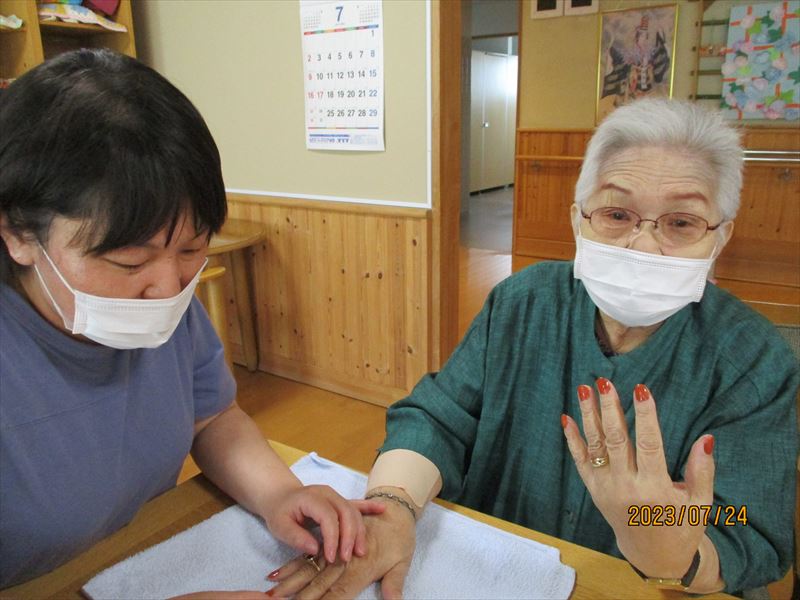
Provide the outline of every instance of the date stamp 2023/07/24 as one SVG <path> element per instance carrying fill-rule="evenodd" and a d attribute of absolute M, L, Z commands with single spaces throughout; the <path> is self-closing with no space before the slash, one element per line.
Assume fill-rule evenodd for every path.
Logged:
<path fill-rule="evenodd" d="M 672 505 L 632 505 L 628 507 L 628 526 L 680 526 L 687 524 L 692 526 L 703 525 L 726 526 L 747 525 L 747 505 L 739 507 L 731 505 L 685 505 L 677 507 Z"/>

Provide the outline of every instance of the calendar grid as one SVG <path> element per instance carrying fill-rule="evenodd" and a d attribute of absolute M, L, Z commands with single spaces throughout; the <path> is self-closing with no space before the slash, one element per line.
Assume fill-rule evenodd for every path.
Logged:
<path fill-rule="evenodd" d="M 306 145 L 308 149 L 378 151 L 384 151 L 384 123 L 383 38 L 382 5 L 380 0 L 342 0 L 308 3 L 301 0 L 301 21 L 304 25 L 303 36 L 303 53 L 305 96 Z"/>

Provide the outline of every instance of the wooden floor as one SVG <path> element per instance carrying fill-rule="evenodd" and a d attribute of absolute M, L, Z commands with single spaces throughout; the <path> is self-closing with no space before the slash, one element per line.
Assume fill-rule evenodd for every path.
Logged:
<path fill-rule="evenodd" d="M 360 471 L 368 472 L 384 437 L 385 408 L 261 372 L 250 373 L 243 367 L 236 365 L 233 370 L 239 387 L 237 400 L 241 408 L 252 417 L 265 437 L 305 451 L 316 451 L 319 455 Z M 200 472 L 192 459 L 188 458 L 179 478 L 178 483 Z"/>
<path fill-rule="evenodd" d="M 472 248 L 466 248 L 462 246 L 460 252 L 459 305 L 459 338 L 463 337 L 471 322 L 481 309 L 487 296 L 496 285 L 511 274 L 511 255 L 488 250 Z"/>
<path fill-rule="evenodd" d="M 315 451 L 322 456 L 349 467 L 365 472 L 369 470 L 384 437 L 385 408 L 261 372 L 251 373 L 237 365 L 234 372 L 239 387 L 238 402 L 242 409 L 252 417 L 267 438 L 307 451 Z M 463 335 L 494 285 L 511 273 L 511 255 L 462 247 L 460 256 L 459 335 Z M 200 471 L 189 457 L 180 475 L 179 482 L 193 476 Z"/>

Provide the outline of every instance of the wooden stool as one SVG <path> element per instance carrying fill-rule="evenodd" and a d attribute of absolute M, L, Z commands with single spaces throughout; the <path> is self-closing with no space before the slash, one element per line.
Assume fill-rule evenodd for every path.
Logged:
<path fill-rule="evenodd" d="M 208 251 L 209 267 L 217 263 L 221 254 L 230 253 L 234 300 L 240 328 L 245 364 L 249 372 L 254 372 L 258 365 L 255 324 L 246 264 L 246 257 L 248 248 L 263 241 L 266 236 L 266 226 L 261 223 L 237 219 L 227 219 L 220 232 L 211 238 Z"/>
<path fill-rule="evenodd" d="M 225 267 L 217 266 L 213 267 L 207 266 L 201 274 L 199 281 L 201 288 L 197 290 L 199 294 L 204 294 L 206 299 L 206 306 L 210 320 L 222 343 L 226 361 L 232 371 L 232 357 L 229 345 L 229 340 L 225 306 L 225 297 L 222 277 L 226 271 Z"/>

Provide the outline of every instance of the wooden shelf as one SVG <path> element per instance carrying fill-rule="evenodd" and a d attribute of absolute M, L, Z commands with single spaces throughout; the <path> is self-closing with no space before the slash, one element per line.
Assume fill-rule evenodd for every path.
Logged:
<path fill-rule="evenodd" d="M 107 29 L 96 24 L 74 23 L 59 21 L 40 21 L 39 24 L 41 30 L 54 33 L 58 33 L 66 35 L 108 34 L 127 35 L 127 32 L 119 32 Z"/>
<path fill-rule="evenodd" d="M 70 23 L 59 21 L 42 20 L 38 13 L 38 5 L 36 0 L 0 0 L 0 14 L 7 15 L 16 14 L 25 24 L 18 30 L 0 30 L 0 78 L 17 78 L 47 59 L 67 51 L 88 47 L 107 47 L 115 51 L 132 57 L 136 56 L 131 0 L 121 0 L 115 14 L 110 19 L 127 28 L 127 32 L 117 32 L 104 28 L 98 24 Z"/>

